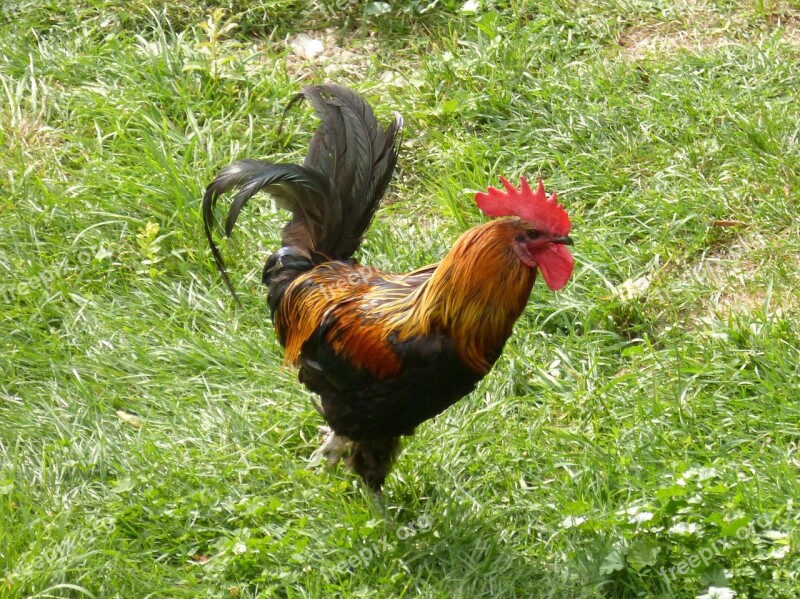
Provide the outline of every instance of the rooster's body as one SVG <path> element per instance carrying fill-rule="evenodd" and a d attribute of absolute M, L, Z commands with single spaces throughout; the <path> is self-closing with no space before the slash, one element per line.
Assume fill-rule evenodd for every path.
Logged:
<path fill-rule="evenodd" d="M 441 263 L 400 276 L 357 265 L 352 259 L 393 173 L 402 121 L 398 116 L 386 132 L 379 128 L 371 109 L 360 97 L 342 86 L 320 85 L 303 87 L 303 95 L 310 100 L 322 121 L 313 139 L 303 167 L 245 159 L 226 168 L 208 188 L 203 202 L 206 232 L 222 275 L 233 292 L 211 234 L 214 201 L 223 192 L 240 187 L 226 222 L 226 234 L 230 234 L 243 205 L 257 192 L 265 189 L 295 216 L 283 229 L 283 247 L 268 259 L 262 274 L 274 323 L 288 363 L 299 366 L 299 380 L 321 397 L 321 412 L 332 430 L 322 450 L 331 460 L 350 450 L 349 463 L 373 490 L 379 491 L 399 448 L 399 439 L 473 390 L 494 364 L 528 300 L 538 269 L 554 289 L 564 284 L 572 268 L 571 256 L 563 245 L 569 243 L 566 215 L 544 219 L 539 231 L 531 221 L 516 217 L 497 219 L 463 233 Z M 492 190 L 483 196 L 484 211 L 492 215 L 509 215 L 509 194 L 516 191 L 506 181 L 507 194 Z M 561 210 L 552 199 L 550 211 Z"/>

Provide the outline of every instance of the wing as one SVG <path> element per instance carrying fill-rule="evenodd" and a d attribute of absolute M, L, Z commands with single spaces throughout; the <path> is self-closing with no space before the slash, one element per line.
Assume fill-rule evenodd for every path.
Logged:
<path fill-rule="evenodd" d="M 388 337 L 390 333 L 388 321 L 412 309 L 414 304 L 413 296 L 430 277 L 437 265 L 433 265 L 405 275 L 394 275 L 350 262 L 333 261 L 318 266 L 295 280 L 286 291 L 274 319 L 279 338 L 285 349 L 285 363 L 297 364 L 306 344 L 314 340 L 313 346 L 323 341 L 334 350 L 350 359 L 353 365 L 368 369 L 381 379 L 397 372 L 399 365 L 391 350 Z"/>
<path fill-rule="evenodd" d="M 394 323 L 413 312 L 415 304 L 415 295 L 429 279 L 437 265 L 433 265 L 405 275 L 393 275 L 376 271 L 370 274 L 369 268 L 361 267 L 362 277 L 368 284 L 335 298 L 328 304 L 324 315 L 301 351 L 301 355 L 312 356 L 318 362 L 326 357 L 330 358 L 324 366 L 330 377 L 340 380 L 351 375 L 353 368 L 367 371 L 379 380 L 398 375 L 403 365 L 403 352 L 398 350 Z M 341 360 L 344 365 L 340 374 L 334 373 Z"/>

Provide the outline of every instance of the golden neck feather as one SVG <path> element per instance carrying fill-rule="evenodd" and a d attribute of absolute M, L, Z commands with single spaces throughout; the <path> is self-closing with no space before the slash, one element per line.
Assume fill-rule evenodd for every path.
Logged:
<path fill-rule="evenodd" d="M 518 232 L 517 219 L 498 219 L 469 230 L 460 237 L 417 296 L 412 312 L 403 324 L 402 337 L 440 330 L 451 336 L 463 361 L 476 372 L 487 373 L 497 359 L 517 320 L 526 306 L 535 278 L 535 271 L 522 263 L 513 251 L 512 242 L 514 235 Z"/>

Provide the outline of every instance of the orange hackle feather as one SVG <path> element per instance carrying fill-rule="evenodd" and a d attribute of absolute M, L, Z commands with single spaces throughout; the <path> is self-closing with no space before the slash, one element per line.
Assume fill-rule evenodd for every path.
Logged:
<path fill-rule="evenodd" d="M 460 237 L 422 290 L 412 312 L 405 318 L 400 327 L 403 338 L 439 330 L 451 336 L 461 359 L 473 371 L 484 374 L 488 372 L 511 333 L 515 322 L 525 308 L 536 276 L 534 271 L 521 263 L 511 249 L 511 240 L 518 230 L 516 219 L 499 219 L 471 229 Z"/>

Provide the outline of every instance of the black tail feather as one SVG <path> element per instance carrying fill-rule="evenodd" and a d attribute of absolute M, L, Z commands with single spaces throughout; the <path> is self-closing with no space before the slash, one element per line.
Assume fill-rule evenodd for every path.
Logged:
<path fill-rule="evenodd" d="M 328 84 L 303 87 L 303 91 L 289 102 L 286 111 L 306 97 L 322 121 L 312 138 L 303 166 L 248 159 L 235 162 L 224 169 L 206 189 L 202 205 L 205 232 L 218 269 L 226 285 L 238 303 L 238 298 L 227 274 L 221 254 L 213 239 L 214 207 L 219 196 L 234 189 L 239 189 L 230 208 L 224 227 L 226 236 L 230 236 L 243 206 L 259 191 L 265 191 L 274 197 L 278 205 L 291 211 L 294 217 L 283 229 L 281 242 L 316 263 L 334 259 L 349 259 L 358 248 L 390 180 L 396 163 L 403 120 L 396 112 L 393 123 L 384 131 L 379 126 L 371 108 L 358 94 L 342 86 Z"/>
<path fill-rule="evenodd" d="M 228 191 L 239 188 L 229 211 L 224 227 L 226 236 L 230 236 L 240 213 L 247 201 L 260 191 L 265 190 L 275 197 L 278 205 L 292 211 L 296 218 L 309 226 L 295 227 L 290 223 L 284 228 L 284 237 L 293 230 L 298 237 L 292 241 L 300 248 L 314 252 L 314 236 L 319 234 L 324 220 L 320 205 L 334 193 L 328 182 L 320 173 L 298 165 L 269 163 L 265 161 L 246 159 L 232 164 L 225 168 L 208 187 L 203 198 L 202 209 L 205 233 L 218 269 L 226 285 L 237 302 L 241 305 L 234 288 L 227 274 L 222 256 L 213 239 L 212 230 L 214 223 L 213 211 L 218 197 Z"/>

